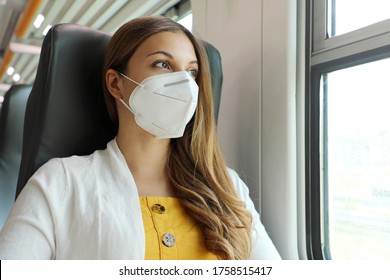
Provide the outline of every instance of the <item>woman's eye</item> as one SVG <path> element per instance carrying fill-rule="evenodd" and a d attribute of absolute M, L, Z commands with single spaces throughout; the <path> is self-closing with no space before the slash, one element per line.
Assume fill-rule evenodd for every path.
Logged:
<path fill-rule="evenodd" d="M 186 71 L 194 78 L 196 78 L 198 74 L 198 70 L 194 69 L 190 69 Z"/>
<path fill-rule="evenodd" d="M 170 68 L 169 64 L 163 61 L 159 61 L 155 63 L 154 62 L 154 66 L 167 69 L 171 69 Z"/>

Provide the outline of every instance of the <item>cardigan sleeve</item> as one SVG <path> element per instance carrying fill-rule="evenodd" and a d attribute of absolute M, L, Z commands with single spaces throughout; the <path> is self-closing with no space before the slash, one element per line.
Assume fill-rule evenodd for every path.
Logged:
<path fill-rule="evenodd" d="M 55 259 L 55 222 L 52 211 L 52 202 L 47 192 L 48 188 L 52 190 L 60 187 L 64 180 L 60 161 L 52 161 L 39 169 L 30 179 L 18 197 L 10 214 L 0 234 L 0 259 Z"/>
<path fill-rule="evenodd" d="M 250 259 L 265 260 L 282 260 L 277 250 L 269 236 L 263 224 L 261 223 L 259 214 L 255 208 L 254 204 L 252 200 L 249 195 L 249 189 L 234 170 L 228 169 L 229 173 L 239 196 L 244 202 L 247 209 L 251 212 L 253 221 L 252 224 L 252 247 Z"/>

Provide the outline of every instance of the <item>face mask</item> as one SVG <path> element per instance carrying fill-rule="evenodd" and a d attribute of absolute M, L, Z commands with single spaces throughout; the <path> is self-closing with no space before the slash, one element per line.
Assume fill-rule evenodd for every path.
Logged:
<path fill-rule="evenodd" d="M 136 123 L 145 130 L 158 138 L 176 138 L 181 137 L 184 133 L 185 127 L 192 117 L 196 109 L 198 97 L 198 86 L 192 77 L 185 71 L 180 71 L 148 77 L 139 83 L 121 73 L 119 74 L 138 85 L 132 93 L 129 99 L 129 104 L 127 104 L 121 99 L 120 101 L 134 114 Z"/>

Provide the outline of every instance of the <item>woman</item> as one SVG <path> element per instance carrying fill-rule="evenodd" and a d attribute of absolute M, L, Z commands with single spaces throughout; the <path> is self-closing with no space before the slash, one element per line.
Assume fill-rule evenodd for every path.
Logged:
<path fill-rule="evenodd" d="M 279 255 L 265 231 L 248 193 L 248 189 L 235 172 L 226 168 L 218 145 L 214 121 L 209 68 L 204 50 L 190 32 L 172 20 L 162 17 L 144 17 L 129 22 L 120 28 L 112 37 L 105 56 L 104 77 L 105 100 L 111 118 L 118 129 L 117 137 L 107 144 L 107 150 L 97 151 L 88 157 L 75 157 L 51 160 L 36 172 L 19 196 L 14 208 L 0 235 L 0 258 L 77 259 L 247 259 L 251 258 L 280 259 Z"/>

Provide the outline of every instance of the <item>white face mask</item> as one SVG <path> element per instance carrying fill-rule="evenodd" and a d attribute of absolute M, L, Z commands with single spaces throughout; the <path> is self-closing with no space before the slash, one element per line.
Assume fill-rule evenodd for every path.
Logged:
<path fill-rule="evenodd" d="M 121 73 L 119 74 L 138 85 L 132 93 L 129 99 L 129 104 L 127 104 L 121 99 L 120 101 L 134 114 L 136 123 L 145 130 L 158 138 L 177 138 L 183 136 L 186 125 L 192 117 L 196 109 L 198 97 L 198 86 L 192 77 L 185 71 L 180 71 L 148 77 L 139 83 Z"/>

